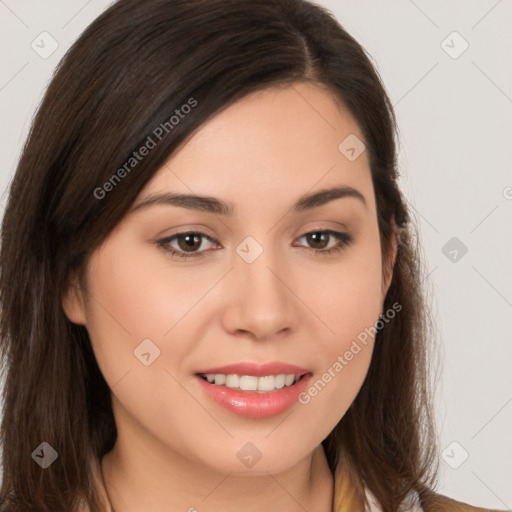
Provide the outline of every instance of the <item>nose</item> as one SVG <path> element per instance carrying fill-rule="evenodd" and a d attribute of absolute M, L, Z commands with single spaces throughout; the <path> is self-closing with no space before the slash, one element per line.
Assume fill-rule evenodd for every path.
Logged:
<path fill-rule="evenodd" d="M 229 276 L 229 280 L 226 284 L 228 297 L 223 314 L 223 322 L 225 330 L 232 334 L 249 333 L 254 339 L 267 340 L 295 329 L 297 320 L 297 306 L 298 300 L 294 300 L 292 274 L 288 266 L 278 265 L 270 250 L 265 250 L 253 263 L 248 263 L 241 258 L 235 255 L 234 267 Z"/>

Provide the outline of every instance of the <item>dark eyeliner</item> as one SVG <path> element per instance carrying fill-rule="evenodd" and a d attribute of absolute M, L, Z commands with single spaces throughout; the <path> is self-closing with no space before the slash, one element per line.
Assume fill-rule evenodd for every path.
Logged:
<path fill-rule="evenodd" d="M 208 251 L 204 250 L 199 252 L 192 252 L 188 253 L 184 251 L 176 250 L 169 245 L 171 241 L 180 236 L 189 235 L 196 235 L 214 243 L 219 243 L 212 238 L 204 233 L 195 231 L 183 231 L 155 242 L 156 245 L 161 248 L 173 257 L 177 257 L 184 260 L 201 257 Z M 310 234 L 319 233 L 324 233 L 329 235 L 338 240 L 338 243 L 333 247 L 326 249 L 317 249 L 301 245 L 295 247 L 298 247 L 312 251 L 314 255 L 329 255 L 340 252 L 347 247 L 353 242 L 354 238 L 347 233 L 331 230 L 319 229 L 315 230 L 309 231 L 300 236 L 299 239 Z"/>

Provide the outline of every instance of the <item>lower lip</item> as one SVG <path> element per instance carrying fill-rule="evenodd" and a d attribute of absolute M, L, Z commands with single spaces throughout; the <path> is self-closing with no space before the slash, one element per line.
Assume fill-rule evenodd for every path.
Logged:
<path fill-rule="evenodd" d="M 246 391 L 239 391 L 223 386 L 213 385 L 196 374 L 196 378 L 207 396 L 215 402 L 234 414 L 248 418 L 268 418 L 276 416 L 282 413 L 291 407 L 298 399 L 298 395 L 305 390 L 312 375 L 306 373 L 298 382 L 291 386 L 286 386 L 282 389 L 268 392 Z"/>

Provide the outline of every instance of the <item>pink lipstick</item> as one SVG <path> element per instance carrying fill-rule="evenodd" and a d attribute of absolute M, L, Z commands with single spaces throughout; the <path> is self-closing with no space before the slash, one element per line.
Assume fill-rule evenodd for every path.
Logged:
<path fill-rule="evenodd" d="M 206 396 L 232 413 L 248 418 L 267 418 L 279 415 L 291 407 L 297 400 L 299 394 L 305 390 L 312 374 L 309 370 L 293 365 L 277 362 L 269 363 L 260 365 L 246 362 L 227 365 L 226 366 L 202 369 L 195 374 L 199 385 L 203 390 Z"/>

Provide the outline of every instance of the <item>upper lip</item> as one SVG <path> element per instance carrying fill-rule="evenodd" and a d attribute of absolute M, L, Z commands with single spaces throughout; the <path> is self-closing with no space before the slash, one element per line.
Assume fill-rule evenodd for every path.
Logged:
<path fill-rule="evenodd" d="M 219 367 L 209 368 L 200 370 L 195 374 L 222 374 L 226 375 L 231 374 L 257 376 L 263 376 L 285 374 L 293 374 L 301 376 L 311 372 L 308 370 L 298 366 L 280 362 L 274 362 L 262 364 L 258 364 L 249 362 L 241 362 Z"/>

